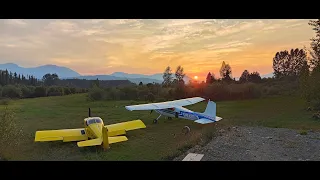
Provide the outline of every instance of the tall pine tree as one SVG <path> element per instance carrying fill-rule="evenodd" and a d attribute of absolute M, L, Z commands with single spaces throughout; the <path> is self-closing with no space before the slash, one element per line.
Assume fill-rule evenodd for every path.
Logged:
<path fill-rule="evenodd" d="M 316 68 L 315 67 L 320 65 L 320 19 L 316 20 L 311 20 L 309 23 L 309 25 L 313 26 L 313 30 L 315 31 L 316 35 L 316 37 L 313 37 L 311 40 L 311 47 L 313 51 L 310 52 L 310 53 L 312 57 L 310 61 L 310 64 L 312 68 Z"/>

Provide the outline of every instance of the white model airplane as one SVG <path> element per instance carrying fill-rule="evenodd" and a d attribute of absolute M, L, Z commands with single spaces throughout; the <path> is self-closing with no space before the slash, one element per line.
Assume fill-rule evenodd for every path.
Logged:
<path fill-rule="evenodd" d="M 173 117 L 191 120 L 195 121 L 196 123 L 205 124 L 212 123 L 218 121 L 222 119 L 221 117 L 216 116 L 216 103 L 212 101 L 209 100 L 206 108 L 204 112 L 203 113 L 197 112 L 192 111 L 183 107 L 184 106 L 186 106 L 194 104 L 205 100 L 204 98 L 198 97 L 195 97 L 191 98 L 177 100 L 157 103 L 142 104 L 138 105 L 125 106 L 126 109 L 130 111 L 137 110 L 149 110 L 153 111 L 153 110 L 160 114 L 154 121 L 154 123 L 157 123 L 158 119 L 163 115 L 169 117 L 167 118 L 171 118 Z"/>

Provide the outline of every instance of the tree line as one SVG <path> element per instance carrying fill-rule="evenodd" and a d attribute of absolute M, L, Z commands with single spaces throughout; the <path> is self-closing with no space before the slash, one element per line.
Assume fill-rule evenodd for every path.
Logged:
<path fill-rule="evenodd" d="M 22 75 L 16 73 L 8 72 L 8 70 L 4 71 L 0 71 L 0 98 L 4 99 L 9 98 L 13 99 L 18 98 L 33 98 L 38 97 L 55 96 L 59 96 L 72 94 L 79 93 L 84 93 L 88 91 L 87 89 L 70 86 L 60 86 L 56 83 L 60 80 L 57 74 L 51 74 L 49 73 L 44 75 L 42 79 L 38 79 L 31 75 L 26 77 Z"/>
<path fill-rule="evenodd" d="M 28 75 L 27 77 L 23 75 L 17 74 L 16 72 L 12 73 L 13 72 L 9 71 L 7 69 L 5 70 L 0 70 L 0 85 L 2 86 L 15 84 L 32 85 L 34 86 L 37 85 L 38 81 L 38 79 L 31 75 L 31 76 Z"/>

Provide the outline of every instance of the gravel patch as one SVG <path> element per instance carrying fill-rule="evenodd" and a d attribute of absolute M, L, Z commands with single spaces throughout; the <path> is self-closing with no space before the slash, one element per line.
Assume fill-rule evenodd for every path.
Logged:
<path fill-rule="evenodd" d="M 226 129 L 220 129 L 217 137 L 214 137 L 213 140 L 203 147 L 199 146 L 195 146 L 182 155 L 174 159 L 174 161 L 180 161 L 189 153 L 205 154 L 201 161 L 316 161 L 320 160 L 320 132 L 315 132 L 309 131 L 304 135 L 299 134 L 299 131 L 290 129 L 280 128 L 252 127 L 234 127 Z"/>

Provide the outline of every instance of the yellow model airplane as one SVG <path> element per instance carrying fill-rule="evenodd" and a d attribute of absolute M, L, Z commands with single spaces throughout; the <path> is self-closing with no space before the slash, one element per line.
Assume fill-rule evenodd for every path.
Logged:
<path fill-rule="evenodd" d="M 146 128 L 145 124 L 140 120 L 136 120 L 114 124 L 107 125 L 105 126 L 102 119 L 99 117 L 90 117 L 90 108 L 89 111 L 89 117 L 84 119 L 84 124 L 85 128 L 70 129 L 52 130 L 41 131 L 37 131 L 35 135 L 35 142 L 44 141 L 56 141 L 61 140 L 64 142 L 79 141 L 81 142 L 77 142 L 78 147 L 93 146 L 102 145 L 104 149 L 109 148 L 109 144 L 126 141 L 128 140 L 126 136 L 118 136 L 126 134 L 126 131 L 138 129 L 142 128 Z"/>

